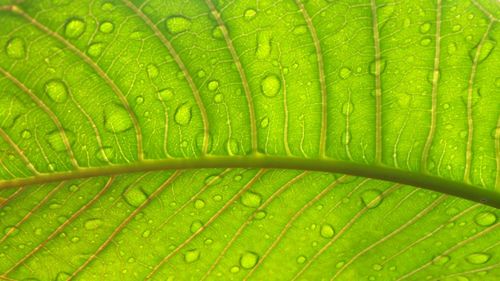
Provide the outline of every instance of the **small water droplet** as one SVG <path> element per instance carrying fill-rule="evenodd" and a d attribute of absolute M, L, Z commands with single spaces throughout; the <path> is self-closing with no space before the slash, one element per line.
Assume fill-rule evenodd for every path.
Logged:
<path fill-rule="evenodd" d="M 213 80 L 209 82 L 207 86 L 210 91 L 214 91 L 218 89 L 219 87 L 219 82 L 217 80 Z"/>
<path fill-rule="evenodd" d="M 247 192 L 243 194 L 241 198 L 241 203 L 247 207 L 256 208 L 259 206 L 260 206 L 262 199 L 260 195 L 256 193 L 251 192 Z"/>
<path fill-rule="evenodd" d="M 25 131 L 24 129 L 21 133 L 21 137 L 24 139 L 30 139 L 32 135 L 30 130 L 25 129 Z"/>
<path fill-rule="evenodd" d="M 192 233 L 194 233 L 200 229 L 203 225 L 203 224 L 200 220 L 197 220 L 193 221 L 190 227 L 191 234 Z"/>
<path fill-rule="evenodd" d="M 212 37 L 216 39 L 222 39 L 224 38 L 222 30 L 223 27 L 219 26 L 215 26 L 212 31 Z"/>
<path fill-rule="evenodd" d="M 114 8 L 114 4 L 110 2 L 105 2 L 107 3 L 103 3 L 101 7 L 102 10 L 105 11 L 113 11 L 115 7 Z"/>
<path fill-rule="evenodd" d="M 262 31 L 257 34 L 257 40 L 256 57 L 259 59 L 264 59 L 268 57 L 270 55 L 272 47 L 271 43 L 272 39 L 272 33 L 269 31 Z"/>
<path fill-rule="evenodd" d="M 232 273 L 236 273 L 240 271 L 240 267 L 238 266 L 234 266 L 230 268 L 230 272 Z"/>
<path fill-rule="evenodd" d="M 351 102 L 347 102 L 342 105 L 342 113 L 345 115 L 349 115 L 353 112 L 354 108 L 354 106 Z"/>
<path fill-rule="evenodd" d="M 191 106 L 187 103 L 184 103 L 179 106 L 176 111 L 174 117 L 175 122 L 180 125 L 185 126 L 189 124 L 191 120 L 192 116 L 192 110 Z"/>
<path fill-rule="evenodd" d="M 197 199 L 194 203 L 194 207 L 197 209 L 201 209 L 205 206 L 205 202 L 203 200 L 199 199 Z"/>
<path fill-rule="evenodd" d="M 254 18 L 257 14 L 256 10 L 250 8 L 246 10 L 245 9 L 244 16 L 245 20 L 249 21 L 250 20 Z"/>
<path fill-rule="evenodd" d="M 67 99 L 68 94 L 68 90 L 65 84 L 61 80 L 57 79 L 47 81 L 44 86 L 45 92 L 50 98 L 52 100 L 57 103 L 62 103 L 66 101 Z"/>
<path fill-rule="evenodd" d="M 150 230 L 145 230 L 142 235 L 142 237 L 146 238 L 150 236 L 151 232 Z"/>
<path fill-rule="evenodd" d="M 262 117 L 260 124 L 261 128 L 267 128 L 269 124 L 269 119 L 268 117 L 264 117 L 263 119 Z"/>
<path fill-rule="evenodd" d="M 305 25 L 298 25 L 296 26 L 295 26 L 292 32 L 295 35 L 302 35 L 307 33 L 308 31 L 307 26 Z"/>
<path fill-rule="evenodd" d="M 99 30 L 103 33 L 108 34 L 113 32 L 114 30 L 114 24 L 112 22 L 106 21 L 100 24 Z"/>
<path fill-rule="evenodd" d="M 332 238 L 334 236 L 335 232 L 332 226 L 328 224 L 325 224 L 321 227 L 320 234 L 323 238 Z"/>
<path fill-rule="evenodd" d="M 166 23 L 166 27 L 169 32 L 173 34 L 176 34 L 181 33 L 187 31 L 191 28 L 191 20 L 183 16 L 175 16 L 167 18 Z"/>
<path fill-rule="evenodd" d="M 206 72 L 203 70 L 199 70 L 197 74 L 199 78 L 202 78 L 206 76 Z"/>
<path fill-rule="evenodd" d="M 90 230 L 94 230 L 100 227 L 103 223 L 104 222 L 100 219 L 90 219 L 86 221 L 85 221 L 84 225 L 85 229 Z"/>
<path fill-rule="evenodd" d="M 448 44 L 447 50 L 448 54 L 451 54 L 449 55 L 453 54 L 457 51 L 457 47 L 456 43 L 452 42 Z"/>
<path fill-rule="evenodd" d="M 462 27 L 461 26 L 460 24 L 457 24 L 452 27 L 452 31 L 456 32 L 460 31 Z"/>
<path fill-rule="evenodd" d="M 350 68 L 344 67 L 341 69 L 339 74 L 342 79 L 346 79 L 350 76 L 352 72 Z"/>
<path fill-rule="evenodd" d="M 223 100 L 223 95 L 221 94 L 216 94 L 214 97 L 214 101 L 217 103 L 221 103 Z"/>
<path fill-rule="evenodd" d="M 260 220 L 266 217 L 267 213 L 264 211 L 259 211 L 255 214 L 254 218 L 257 220 Z"/>
<path fill-rule="evenodd" d="M 496 45 L 496 41 L 489 39 L 484 42 L 478 57 L 478 62 L 482 62 L 487 59 L 492 52 Z"/>
<path fill-rule="evenodd" d="M 14 37 L 8 41 L 5 47 L 6 55 L 13 59 L 21 59 L 25 57 L 26 53 L 25 43 L 23 39 L 19 37 Z"/>
<path fill-rule="evenodd" d="M 299 264 L 303 264 L 306 260 L 307 258 L 305 256 L 301 255 L 302 256 L 298 256 L 296 260 L 297 263 Z"/>
<path fill-rule="evenodd" d="M 194 262 L 198 260 L 200 256 L 200 251 L 196 249 L 192 249 L 185 252 L 184 257 L 185 262 L 190 263 Z"/>
<path fill-rule="evenodd" d="M 442 265 L 447 263 L 450 259 L 450 257 L 445 255 L 440 255 L 433 258 L 432 263 L 436 265 Z"/>
<path fill-rule="evenodd" d="M 65 36 L 69 38 L 74 39 L 79 37 L 84 33 L 86 26 L 85 22 L 83 20 L 76 18 L 72 19 L 71 19 L 66 23 L 64 31 Z"/>
<path fill-rule="evenodd" d="M 240 258 L 240 266 L 245 269 L 250 269 L 254 267 L 258 261 L 259 260 L 259 256 L 256 253 L 247 251 L 248 252 L 243 253 Z"/>
<path fill-rule="evenodd" d="M 213 200 L 217 202 L 221 201 L 222 200 L 222 196 L 218 194 L 217 194 L 213 196 Z"/>
<path fill-rule="evenodd" d="M 422 26 L 421 24 L 419 29 L 421 33 L 425 33 L 429 32 L 430 28 L 431 28 L 431 24 L 427 22 L 428 23 L 423 23 Z"/>
<path fill-rule="evenodd" d="M 133 124 L 127 111 L 122 106 L 114 104 L 109 104 L 111 105 L 106 106 L 104 110 L 104 122 L 106 130 L 114 133 L 118 133 L 123 132 L 131 128 Z"/>
<path fill-rule="evenodd" d="M 102 43 L 94 43 L 88 46 L 87 52 L 91 57 L 96 58 L 100 56 L 104 49 L 105 45 Z"/>
<path fill-rule="evenodd" d="M 379 264 L 375 264 L 372 266 L 373 270 L 378 271 L 380 271 L 383 267 L 383 266 Z"/>
<path fill-rule="evenodd" d="M 484 253 L 473 253 L 469 255 L 466 258 L 467 261 L 472 264 L 483 264 L 489 261 L 490 257 L 492 257 L 488 254 Z"/>
<path fill-rule="evenodd" d="M 345 262 L 343 261 L 338 262 L 335 266 L 336 268 L 340 268 L 344 266 Z"/>
<path fill-rule="evenodd" d="M 420 45 L 424 46 L 428 46 L 432 41 L 432 39 L 430 38 L 424 38 L 420 41 Z"/>
<path fill-rule="evenodd" d="M 56 131 L 49 132 L 46 136 L 46 140 L 47 142 L 53 150 L 59 152 L 64 151 L 66 150 L 66 146 L 60 131 L 56 130 Z M 65 130 L 65 134 L 67 138 L 70 143 L 70 146 L 74 141 L 75 137 L 73 133 L 67 130 Z"/>
<path fill-rule="evenodd" d="M 271 74 L 267 76 L 261 81 L 261 89 L 263 94 L 268 97 L 273 97 L 277 95 L 280 90 L 281 86 L 281 83 L 279 79 L 276 75 L 272 74 Z"/>
<path fill-rule="evenodd" d="M 159 74 L 159 70 L 157 66 L 154 64 L 148 64 L 146 68 L 147 72 L 149 78 L 152 79 L 156 78 Z"/>
<path fill-rule="evenodd" d="M 171 100 L 173 98 L 174 94 L 174 93 L 173 89 L 169 88 L 165 88 L 167 89 L 163 89 L 158 92 L 158 97 L 159 95 L 160 100 L 165 101 Z"/>
<path fill-rule="evenodd" d="M 365 206 L 370 209 L 373 208 L 377 207 L 382 201 L 381 191 L 374 189 L 364 191 L 361 195 L 361 199 Z"/>
<path fill-rule="evenodd" d="M 375 75 L 376 75 L 376 64 L 377 66 L 376 60 L 370 63 L 369 70 L 370 74 Z M 381 74 L 385 71 L 386 65 L 386 60 L 382 58 L 382 59 L 379 60 L 380 66 L 380 74 Z"/>
<path fill-rule="evenodd" d="M 134 207 L 137 207 L 147 200 L 148 197 L 142 189 L 138 186 L 134 186 L 124 190 L 126 191 L 122 194 L 126 202 L 130 205 Z"/>

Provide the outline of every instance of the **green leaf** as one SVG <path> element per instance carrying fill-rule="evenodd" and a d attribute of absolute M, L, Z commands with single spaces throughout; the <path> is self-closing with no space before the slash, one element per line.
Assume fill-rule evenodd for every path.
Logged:
<path fill-rule="evenodd" d="M 500 5 L 498 1 L 482 0 L 385 1 L 377 0 L 310 1 L 140 0 L 24 0 L 0 0 L 0 239 L 0 280 L 497 280 L 499 275 L 500 139 L 500 54 L 496 45 L 500 35 Z"/>

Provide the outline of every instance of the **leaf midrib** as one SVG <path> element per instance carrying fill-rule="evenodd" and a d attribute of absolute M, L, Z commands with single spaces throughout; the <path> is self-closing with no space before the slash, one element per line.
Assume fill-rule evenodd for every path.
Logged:
<path fill-rule="evenodd" d="M 195 159 L 178 159 L 146 160 L 129 164 L 124 164 L 101 167 L 83 168 L 71 171 L 37 175 L 33 177 L 0 181 L 0 189 L 14 187 L 26 186 L 47 183 L 102 176 L 108 176 L 151 171 L 214 168 L 250 168 L 273 169 L 286 169 L 338 173 L 393 182 L 431 190 L 488 205 L 500 209 L 500 194 L 494 191 L 459 182 L 454 181 L 427 174 L 402 170 L 380 165 L 369 165 L 325 158 L 319 159 L 311 159 L 275 156 L 268 156 L 259 154 L 248 156 L 206 156 Z"/>

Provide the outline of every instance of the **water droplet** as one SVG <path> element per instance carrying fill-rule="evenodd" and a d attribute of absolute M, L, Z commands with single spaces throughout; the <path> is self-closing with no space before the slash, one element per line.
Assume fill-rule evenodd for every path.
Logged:
<path fill-rule="evenodd" d="M 419 29 L 421 33 L 425 33 L 429 32 L 430 28 L 431 28 L 431 24 L 429 23 L 425 23 L 421 25 Z"/>
<path fill-rule="evenodd" d="M 70 192 L 75 192 L 79 190 L 79 186 L 75 184 L 71 184 L 73 185 L 70 185 L 68 189 L 69 189 Z"/>
<path fill-rule="evenodd" d="M 202 78 L 206 76 L 206 72 L 203 70 L 199 70 L 197 74 L 199 78 Z"/>
<path fill-rule="evenodd" d="M 450 259 L 450 257 L 445 255 L 438 255 L 440 256 L 436 256 L 432 261 L 433 264 L 438 265 L 442 265 L 447 263 Z"/>
<path fill-rule="evenodd" d="M 192 249 L 185 252 L 184 257 L 185 262 L 190 263 L 194 262 L 198 260 L 200 256 L 200 251 L 196 249 Z"/>
<path fill-rule="evenodd" d="M 492 257 L 488 254 L 484 253 L 475 253 L 468 255 L 466 258 L 467 261 L 472 264 L 483 264 L 489 261 L 490 257 Z"/>
<path fill-rule="evenodd" d="M 90 230 L 94 230 L 100 227 L 103 223 L 104 222 L 100 219 L 90 219 L 86 221 L 85 221 L 84 225 L 85 229 Z"/>
<path fill-rule="evenodd" d="M 165 101 L 171 100 L 173 98 L 174 94 L 174 93 L 173 89 L 169 88 L 165 88 L 167 89 L 163 89 L 158 92 L 158 97 L 159 95 L 160 100 Z"/>
<path fill-rule="evenodd" d="M 370 74 L 375 75 L 376 75 L 376 60 L 371 62 L 369 68 Z M 381 59 L 379 60 L 380 64 L 380 74 L 381 74 L 385 71 L 386 65 L 386 61 L 385 59 Z"/>
<path fill-rule="evenodd" d="M 452 31 L 456 32 L 460 31 L 462 27 L 461 26 L 460 24 L 457 24 L 452 27 Z"/>
<path fill-rule="evenodd" d="M 148 64 L 146 68 L 147 72 L 149 78 L 152 79 L 156 78 L 159 74 L 159 70 L 157 66 L 154 64 Z"/>
<path fill-rule="evenodd" d="M 103 33 L 108 34 L 113 32 L 114 30 L 114 24 L 111 22 L 105 21 L 100 25 L 99 30 Z"/>
<path fill-rule="evenodd" d="M 256 208 L 259 206 L 260 206 L 262 199 L 260 195 L 252 192 L 247 192 L 243 194 L 241 198 L 241 203 L 247 207 Z"/>
<path fill-rule="evenodd" d="M 244 12 L 244 16 L 245 20 L 249 21 L 250 20 L 254 18 L 257 14 L 256 10 L 250 8 L 248 9 Z"/>
<path fill-rule="evenodd" d="M 492 52 L 496 45 L 496 41 L 490 39 L 485 41 L 481 49 L 478 59 L 479 62 L 481 62 L 488 58 L 488 57 Z"/>
<path fill-rule="evenodd" d="M 306 257 L 302 255 L 298 257 L 297 258 L 296 260 L 298 264 L 302 264 L 306 261 Z"/>
<path fill-rule="evenodd" d="M 217 80 L 213 80 L 209 82 L 207 86 L 210 91 L 214 91 L 218 89 L 219 87 L 219 82 Z"/>
<path fill-rule="evenodd" d="M 109 104 L 111 105 L 106 106 L 104 110 L 104 122 L 105 128 L 109 131 L 114 133 L 118 133 L 123 132 L 131 128 L 133 124 L 127 111 L 122 106 L 114 104 Z"/>
<path fill-rule="evenodd" d="M 240 258 L 240 266 L 245 269 L 250 269 L 254 267 L 258 261 L 259 260 L 259 256 L 256 253 L 252 252 L 246 252 L 242 254 Z"/>
<path fill-rule="evenodd" d="M 214 97 L 214 101 L 217 103 L 221 103 L 223 100 L 223 95 L 221 94 L 216 94 Z"/>
<path fill-rule="evenodd" d="M 240 267 L 236 266 L 234 266 L 230 268 L 230 272 L 232 273 L 236 273 L 240 271 Z"/>
<path fill-rule="evenodd" d="M 104 49 L 105 45 L 102 43 L 93 43 L 88 47 L 87 52 L 89 55 L 90 56 L 95 58 L 100 56 Z"/>
<path fill-rule="evenodd" d="M 215 26 L 212 31 L 212 37 L 216 39 L 223 39 L 224 35 L 223 37 L 222 27 L 218 26 Z"/>
<path fill-rule="evenodd" d="M 193 221 L 190 227 L 191 234 L 192 233 L 194 233 L 200 229 L 203 225 L 204 224 L 200 221 L 198 220 L 194 220 L 196 221 Z"/>
<path fill-rule="evenodd" d="M 173 34 L 176 34 L 187 31 L 191 28 L 191 20 L 183 16 L 175 16 L 168 18 L 166 21 L 166 27 L 169 32 Z"/>
<path fill-rule="evenodd" d="M 14 37 L 8 41 L 5 47 L 6 54 L 11 58 L 14 59 L 20 59 L 25 57 L 26 53 L 25 43 L 23 39 L 18 37 Z"/>
<path fill-rule="evenodd" d="M 142 96 L 137 96 L 135 102 L 136 100 L 136 104 L 140 104 L 144 103 L 144 97 Z"/>
<path fill-rule="evenodd" d="M 66 23 L 64 33 L 66 37 L 73 39 L 80 37 L 84 32 L 86 27 L 86 25 L 84 21 L 80 19 L 75 18 L 70 20 Z"/>
<path fill-rule="evenodd" d="M 424 38 L 420 41 L 420 45 L 424 46 L 428 46 L 432 41 L 432 39 L 430 38 Z"/>
<path fill-rule="evenodd" d="M 197 199 L 194 203 L 194 207 L 197 209 L 201 209 L 205 206 L 205 202 L 203 200 L 199 199 Z"/>
<path fill-rule="evenodd" d="M 268 57 L 270 55 L 272 46 L 271 43 L 272 37 L 272 33 L 269 31 L 262 31 L 257 34 L 257 40 L 256 57 L 259 59 L 264 59 Z"/>
<path fill-rule="evenodd" d="M 222 200 L 222 196 L 218 194 L 216 195 L 214 195 L 213 198 L 214 201 L 218 202 Z"/>
<path fill-rule="evenodd" d="M 269 124 L 269 119 L 268 117 L 264 117 L 263 119 L 262 117 L 260 124 L 261 128 L 267 128 Z"/>
<path fill-rule="evenodd" d="M 56 130 L 56 131 L 49 132 L 46 136 L 46 140 L 47 142 L 53 150 L 59 152 L 64 151 L 67 149 L 60 131 Z M 71 132 L 66 130 L 65 133 L 66 136 L 71 145 L 74 141 L 75 135 Z"/>
<path fill-rule="evenodd" d="M 145 230 L 142 235 L 142 237 L 146 238 L 150 236 L 151 232 L 150 230 Z"/>
<path fill-rule="evenodd" d="M 372 189 L 364 191 L 361 195 L 361 199 L 365 206 L 370 209 L 373 208 L 377 207 L 382 201 L 381 193 L 379 190 L 373 189 Z"/>
<path fill-rule="evenodd" d="M 447 49 L 448 54 L 450 54 L 450 55 L 455 53 L 457 51 L 457 47 L 456 43 L 452 42 L 453 43 L 449 43 Z"/>
<path fill-rule="evenodd" d="M 192 116 L 192 110 L 191 106 L 187 103 L 184 103 L 179 106 L 176 111 L 174 117 L 175 122 L 180 125 L 184 126 L 190 123 Z"/>
<path fill-rule="evenodd" d="M 44 87 L 45 91 L 45 92 L 51 99 L 52 100 L 57 103 L 62 103 L 66 101 L 67 100 L 68 92 L 66 85 L 60 80 L 58 79 L 54 79 L 47 82 L 46 83 Z"/>
<path fill-rule="evenodd" d="M 30 139 L 32 135 L 30 130 L 25 129 L 25 131 L 24 129 L 21 133 L 21 137 L 24 139 Z"/>
<path fill-rule="evenodd" d="M 345 262 L 343 261 L 338 262 L 335 266 L 336 268 L 340 268 L 344 266 Z"/>
<path fill-rule="evenodd" d="M 254 218 L 257 220 L 260 220 L 266 217 L 267 213 L 264 211 L 259 211 L 255 214 Z"/>
<path fill-rule="evenodd" d="M 339 74 L 342 79 L 348 79 L 346 78 L 350 77 L 351 73 L 352 73 L 351 69 L 347 68 L 348 67 L 344 67 L 341 69 Z"/>
<path fill-rule="evenodd" d="M 133 186 L 131 187 L 126 189 L 124 193 L 123 192 L 123 196 L 126 202 L 130 205 L 134 207 L 137 207 L 147 200 L 148 197 L 142 189 L 138 186 Z"/>
<path fill-rule="evenodd" d="M 298 25 L 296 26 L 295 26 L 292 32 L 294 33 L 292 34 L 299 35 L 305 34 L 309 31 L 306 30 L 308 30 L 306 25 Z"/>
<path fill-rule="evenodd" d="M 325 224 L 321 227 L 320 234 L 323 238 L 332 238 L 334 236 L 335 232 L 332 226 L 328 224 Z"/>
<path fill-rule="evenodd" d="M 347 102 L 342 105 L 342 113 L 345 115 L 349 115 L 353 112 L 354 106 L 351 102 Z"/>
<path fill-rule="evenodd" d="M 267 76 L 261 81 L 261 89 L 263 94 L 268 97 L 273 97 L 277 95 L 280 90 L 281 84 L 280 80 L 279 79 L 276 75 L 272 74 L 271 74 Z"/>
<path fill-rule="evenodd" d="M 114 8 L 114 4 L 110 2 L 105 2 L 107 3 L 103 3 L 101 7 L 102 10 L 105 11 L 113 11 L 115 7 Z"/>
<path fill-rule="evenodd" d="M 373 270 L 378 271 L 380 271 L 383 267 L 383 266 L 379 264 L 375 264 L 372 266 Z"/>

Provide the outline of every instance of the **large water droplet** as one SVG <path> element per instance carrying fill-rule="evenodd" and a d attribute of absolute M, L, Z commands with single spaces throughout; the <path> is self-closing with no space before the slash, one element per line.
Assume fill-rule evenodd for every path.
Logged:
<path fill-rule="evenodd" d="M 483 226 L 489 226 L 494 224 L 497 220 L 497 218 L 495 214 L 485 211 L 487 212 L 482 212 L 478 214 L 474 217 L 474 220 L 478 225 Z"/>
<path fill-rule="evenodd" d="M 123 193 L 123 196 L 126 202 L 130 205 L 134 207 L 137 207 L 147 200 L 148 197 L 142 189 L 138 186 L 134 186 L 129 188 Z"/>
<path fill-rule="evenodd" d="M 346 79 L 350 76 L 352 72 L 350 68 L 344 67 L 341 69 L 339 74 L 342 79 Z"/>
<path fill-rule="evenodd" d="M 272 74 L 271 74 L 267 76 L 261 81 L 261 89 L 263 94 L 268 97 L 273 97 L 277 95 L 280 90 L 281 84 L 280 80 L 279 79 L 276 75 Z"/>
<path fill-rule="evenodd" d="M 62 103 L 66 101 L 68 96 L 68 91 L 66 86 L 61 80 L 57 79 L 47 81 L 44 87 L 45 91 L 45 92 L 50 98 L 53 101 L 58 103 Z"/>
<path fill-rule="evenodd" d="M 18 37 L 14 37 L 8 41 L 5 47 L 6 53 L 10 58 L 16 59 L 20 59 L 25 57 L 26 53 L 25 43 L 23 39 Z"/>
<path fill-rule="evenodd" d="M 173 34 L 177 34 L 189 30 L 191 27 L 191 20 L 183 16 L 175 16 L 168 18 L 166 21 L 166 27 L 169 32 Z"/>
<path fill-rule="evenodd" d="M 430 28 L 431 28 L 431 24 L 427 22 L 427 23 L 422 24 L 419 29 L 421 33 L 425 33 L 429 32 Z"/>
<path fill-rule="evenodd" d="M 203 225 L 203 224 L 200 220 L 197 220 L 193 221 L 190 227 L 191 234 L 192 233 L 194 233 L 200 229 Z"/>
<path fill-rule="evenodd" d="M 113 32 L 114 30 L 114 24 L 111 22 L 105 21 L 107 22 L 104 22 L 100 25 L 99 30 L 103 33 L 108 34 Z"/>
<path fill-rule="evenodd" d="M 192 110 L 191 106 L 187 103 L 183 103 L 185 104 L 181 104 L 177 109 L 174 116 L 174 119 L 177 124 L 185 126 L 186 125 L 190 123 L 192 116 Z"/>
<path fill-rule="evenodd" d="M 328 224 L 326 224 L 321 227 L 320 234 L 323 238 L 332 238 L 334 236 L 335 232 L 332 226 Z"/>
<path fill-rule="evenodd" d="M 94 230 L 100 227 L 103 223 L 104 222 L 100 219 L 88 219 L 84 224 L 85 229 L 90 230 Z"/>
<path fill-rule="evenodd" d="M 472 264 L 483 264 L 489 261 L 490 257 L 492 257 L 488 254 L 484 253 L 475 253 L 468 255 L 466 258 L 467 261 Z"/>
<path fill-rule="evenodd" d="M 214 91 L 218 89 L 219 87 L 219 82 L 217 80 L 213 80 L 209 82 L 207 86 L 210 91 Z"/>
<path fill-rule="evenodd" d="M 106 106 L 104 112 L 104 122 L 105 128 L 109 131 L 114 133 L 118 133 L 123 132 L 131 128 L 133 124 L 132 123 L 130 116 L 126 110 L 122 106 L 114 104 L 109 104 L 111 105 Z"/>
<path fill-rule="evenodd" d="M 258 33 L 257 38 L 256 58 L 261 59 L 267 58 L 270 55 L 271 51 L 271 47 L 272 33 L 269 31 L 262 31 Z"/>
<path fill-rule="evenodd" d="M 86 25 L 84 21 L 80 19 L 75 18 L 68 21 L 65 26 L 64 33 L 66 37 L 74 39 L 80 37 L 83 33 L 85 31 Z"/>
<path fill-rule="evenodd" d="M 243 194 L 241 198 L 241 203 L 247 207 L 256 208 L 259 206 L 260 206 L 262 199 L 260 195 L 252 192 L 247 192 Z"/>
<path fill-rule="evenodd" d="M 201 209 L 205 206 L 205 202 L 203 200 L 199 199 L 197 199 L 194 203 L 194 207 L 197 209 Z"/>
<path fill-rule="evenodd" d="M 364 191 L 361 195 L 361 199 L 365 206 L 370 209 L 376 207 L 382 202 L 382 198 L 381 193 L 379 190 L 373 189 L 372 189 Z"/>
<path fill-rule="evenodd" d="M 190 263 L 194 262 L 198 260 L 200 256 L 200 251 L 196 249 L 192 249 L 185 252 L 184 257 L 185 262 Z"/>
<path fill-rule="evenodd" d="M 259 256 L 256 253 L 252 252 L 246 252 L 242 254 L 240 258 L 240 266 L 245 269 L 250 269 L 254 267 L 258 261 L 259 260 Z"/>
<path fill-rule="evenodd" d="M 450 259 L 450 257 L 445 255 L 440 255 L 433 258 L 432 263 L 436 265 L 442 265 L 447 263 Z"/>

